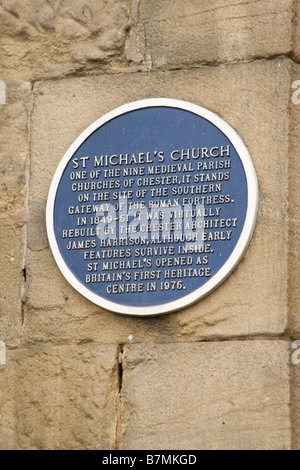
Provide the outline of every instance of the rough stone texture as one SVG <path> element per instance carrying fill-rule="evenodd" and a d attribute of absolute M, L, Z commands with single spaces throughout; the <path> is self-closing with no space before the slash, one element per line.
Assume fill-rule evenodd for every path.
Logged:
<path fill-rule="evenodd" d="M 24 207 L 25 201 L 25 189 L 26 181 L 25 174 L 26 162 L 28 154 L 28 117 L 31 86 L 27 83 L 9 82 L 5 84 L 0 82 L 0 103 L 0 151 L 0 250 L 1 267 L 0 278 L 0 340 L 5 341 L 8 346 L 16 346 L 19 341 L 21 321 L 21 301 L 23 278 L 22 272 L 24 248 L 23 238 L 24 224 L 26 225 L 27 213 Z"/>
<path fill-rule="evenodd" d="M 289 193 L 289 209 L 290 229 L 289 246 L 290 244 L 289 259 L 289 299 L 290 327 L 293 337 L 298 340 L 300 339 L 300 293 L 299 264 L 300 254 L 299 250 L 300 244 L 300 218 L 299 214 L 300 202 L 300 193 L 299 195 L 300 179 L 299 148 L 300 140 L 300 65 L 293 65 L 292 83 L 290 107 L 291 115 L 290 150 L 290 166 Z M 293 409 L 292 420 L 294 432 L 293 445 L 293 449 L 300 450 L 300 444 L 300 365 L 294 364 L 292 367 L 292 387 Z M 300 355 L 292 348 L 291 353 L 296 355 L 295 359 L 299 360 Z"/>
<path fill-rule="evenodd" d="M 300 365 L 292 365 L 291 398 L 289 392 L 290 342 L 275 339 L 284 334 L 300 339 L 300 278 L 299 273 L 300 215 L 300 67 L 287 59 L 274 59 L 285 54 L 300 62 L 300 0 L 128 0 L 0 0 L 0 339 L 7 345 L 7 364 L 0 367 L 0 449 L 112 449 L 119 443 L 125 449 L 287 449 L 291 447 L 291 424 L 293 431 L 293 447 L 300 450 Z M 108 312 L 92 304 L 74 290 L 62 276 L 49 249 L 45 224 L 45 210 L 49 185 L 59 162 L 71 143 L 89 124 L 106 112 L 130 100 L 163 96 L 191 101 L 213 110 L 234 127 L 244 140 L 252 156 L 259 180 L 261 201 L 257 227 L 245 257 L 231 276 L 212 294 L 188 309 L 158 318 L 127 318 Z M 117 344 L 124 344 L 122 402 L 120 409 Z M 27 238 L 26 273 L 22 271 Z M 30 147 L 30 193 L 27 159 Z M 296 79 L 298 91 L 290 86 Z M 289 310 L 289 327 L 286 331 Z"/>
<path fill-rule="evenodd" d="M 5 103 L 0 105 L 0 127 L 1 131 L 0 152 L 0 173 L 1 177 L 0 184 L 1 197 L 0 202 L 0 222 L 11 223 L 17 222 L 17 225 L 23 225 L 18 223 L 20 214 L 15 213 L 24 207 L 25 183 L 25 169 L 28 152 L 28 121 L 29 103 L 31 88 L 30 83 L 8 82 L 5 85 Z"/>
<path fill-rule="evenodd" d="M 125 51 L 128 32 L 131 26 L 130 6 L 132 0 L 117 0 L 111 1 L 101 0 L 46 0 L 0 0 L 0 22 L 1 26 L 0 45 L 0 77 L 4 79 L 15 79 L 34 80 L 45 78 L 61 77 L 74 73 L 109 70 L 110 71 L 120 70 L 126 66 Z"/>
<path fill-rule="evenodd" d="M 0 378 L 1 382 L 0 405 L 0 450 L 14 450 L 15 436 L 16 430 L 14 427 L 15 422 L 14 417 L 14 406 L 12 393 L 13 387 L 13 382 L 12 367 L 8 367 L 7 365 L 0 365 Z"/>
<path fill-rule="evenodd" d="M 16 346 L 20 343 L 20 338 L 22 318 L 22 293 L 23 281 L 22 264 L 24 247 L 23 242 L 23 237 L 20 229 L 11 226 L 1 225 L 0 236 L 0 252 L 1 264 L 0 287 L 0 340 L 5 342 L 7 346 Z"/>
<path fill-rule="evenodd" d="M 292 411 L 291 417 L 293 430 L 293 443 L 292 441 L 293 450 L 300 450 L 300 392 L 299 394 L 300 388 L 300 364 L 296 364 L 299 360 L 300 356 L 299 351 L 299 345 L 298 348 L 295 344 L 295 348 L 291 348 L 291 353 L 293 360 L 294 364 L 292 366 L 291 375 L 292 379 L 291 394 L 293 406 Z"/>
<path fill-rule="evenodd" d="M 289 299 L 290 323 L 293 333 L 300 333 L 300 278 L 299 274 L 300 244 L 300 214 L 299 210 L 300 206 L 300 195 L 299 191 L 300 183 L 300 170 L 299 155 L 300 133 L 300 65 L 293 65 L 292 83 L 290 107 L 291 115 L 290 150 L 290 167 L 292 170 L 289 176 L 289 208 L 290 230 L 289 245 L 290 243 L 289 260 Z"/>
<path fill-rule="evenodd" d="M 299 63 L 300 57 L 300 0 L 295 0 L 294 5 L 294 10 L 295 16 L 294 20 L 293 37 L 293 51 L 296 61 L 298 61 Z"/>
<path fill-rule="evenodd" d="M 140 6 L 140 21 L 139 26 L 140 48 L 144 43 L 144 51 L 147 63 L 155 68 L 175 68 L 198 65 L 204 63 L 213 63 L 236 61 L 260 57 L 267 57 L 280 54 L 286 54 L 292 51 L 292 36 L 293 0 L 262 0 L 258 1 L 240 0 L 234 2 L 227 0 L 175 0 L 171 3 L 167 0 L 142 0 Z"/>
<path fill-rule="evenodd" d="M 1 393 L 0 398 L 0 449 L 17 449 L 34 450 L 59 449 L 63 450 L 76 449 L 109 450 L 114 448 L 116 431 L 116 403 L 118 386 L 117 347 L 112 345 L 85 345 L 77 347 L 49 347 L 9 352 L 6 366 L 0 366 Z"/>
<path fill-rule="evenodd" d="M 287 223 L 288 143 L 286 138 L 289 130 L 288 110 L 290 95 L 290 62 L 286 60 L 277 60 L 194 71 L 73 79 L 36 84 L 34 92 L 35 96 L 32 129 L 31 184 L 29 207 L 35 209 L 30 211 L 28 249 L 26 262 L 28 295 L 25 317 L 25 342 L 52 341 L 56 343 L 86 341 L 127 343 L 132 335 L 132 342 L 191 341 L 209 338 L 282 333 L 286 326 L 287 302 L 287 242 L 288 228 Z M 129 318 L 106 312 L 82 298 L 63 278 L 53 260 L 46 236 L 44 216 L 49 185 L 58 164 L 68 147 L 87 126 L 106 112 L 126 102 L 153 96 L 169 96 L 194 102 L 215 111 L 237 130 L 247 145 L 255 165 L 260 185 L 261 203 L 257 227 L 245 258 L 228 280 L 211 295 L 184 311 L 153 319 L 141 319 Z"/>
<path fill-rule="evenodd" d="M 289 343 L 281 341 L 233 341 L 224 343 L 150 345 L 146 348 L 142 345 L 132 345 L 127 347 L 125 351 L 123 385 L 122 393 L 123 401 L 123 429 L 122 450 L 136 449 L 156 450 L 221 449 L 248 449 L 290 449 L 291 437 L 289 406 Z"/>
<path fill-rule="evenodd" d="M 292 0 L 269 0 L 255 1 L 239 0 L 234 4 L 229 0 L 217 0 L 213 5 L 207 0 L 175 0 L 170 7 L 169 0 L 141 0 L 139 6 L 139 0 L 81 0 L 74 2 L 70 0 L 0 0 L 0 22 L 1 26 L 0 47 L 0 77 L 6 79 L 37 80 L 47 78 L 64 77 L 72 74 L 107 73 L 124 71 L 128 69 L 145 70 L 144 62 L 151 68 L 175 68 L 209 63 L 235 61 L 290 53 L 292 49 Z"/>

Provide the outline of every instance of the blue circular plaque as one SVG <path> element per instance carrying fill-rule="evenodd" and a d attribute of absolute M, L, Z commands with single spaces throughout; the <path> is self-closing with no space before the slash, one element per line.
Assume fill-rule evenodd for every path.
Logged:
<path fill-rule="evenodd" d="M 190 103 L 169 99 L 149 99 L 127 104 L 105 115 L 85 130 L 65 154 L 53 178 L 47 203 L 47 229 L 51 248 L 60 270 L 73 287 L 92 302 L 109 310 L 128 315 L 156 315 L 181 309 L 197 301 L 215 289 L 231 272 L 243 256 L 254 230 L 258 205 L 258 184 L 251 158 L 244 144 L 235 131 L 216 114 Z"/>

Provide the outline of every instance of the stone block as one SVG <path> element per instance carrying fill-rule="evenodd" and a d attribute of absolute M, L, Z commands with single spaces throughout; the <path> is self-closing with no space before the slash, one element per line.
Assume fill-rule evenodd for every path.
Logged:
<path fill-rule="evenodd" d="M 300 221 L 299 209 L 300 201 L 299 189 L 300 179 L 300 165 L 298 156 L 300 140 L 300 66 L 294 63 L 291 83 L 291 96 L 290 103 L 291 121 L 290 144 L 290 166 L 291 170 L 289 176 L 289 208 L 290 230 L 289 243 L 290 247 L 289 252 L 289 295 L 290 317 L 290 327 L 294 333 L 300 333 L 300 292 L 299 265 Z"/>
<path fill-rule="evenodd" d="M 122 450 L 228 450 L 291 449 L 291 433 L 289 407 L 289 342 L 272 341 L 241 341 L 205 343 L 201 344 L 133 345 L 126 347 L 124 355 L 124 367 L 122 397 L 122 421 L 123 427 Z"/>
<path fill-rule="evenodd" d="M 133 342 L 196 341 L 206 338 L 216 338 L 265 334 L 280 334 L 285 330 L 287 322 L 287 306 L 288 220 L 287 209 L 288 187 L 288 150 L 290 80 L 291 62 L 285 59 L 215 68 L 205 67 L 196 71 L 120 75 L 45 82 L 36 84 L 32 128 L 31 157 L 31 182 L 29 206 L 34 205 L 39 209 L 32 212 L 29 222 L 28 285 L 28 314 L 25 319 L 25 341 L 58 339 L 63 332 L 64 341 L 94 340 L 98 342 L 110 342 L 125 343 L 131 338 Z M 68 148 L 79 134 L 90 124 L 105 113 L 127 102 L 156 96 L 163 96 L 191 101 L 217 113 L 235 128 L 245 142 L 251 154 L 258 177 L 261 197 L 258 221 L 255 232 L 246 255 L 234 272 L 216 291 L 190 308 L 163 317 L 143 319 L 126 318 L 107 312 L 85 300 L 65 282 L 54 262 L 45 235 L 37 239 L 36 234 L 45 234 L 45 222 L 42 215 L 46 209 L 46 200 L 51 180 L 58 164 Z M 52 320 L 48 322 L 50 311 Z"/>
<path fill-rule="evenodd" d="M 293 51 L 296 61 L 298 62 L 300 58 L 300 2 L 299 0 L 295 0 L 294 5 L 294 11 L 295 15 L 294 20 L 294 24 Z"/>
<path fill-rule="evenodd" d="M 265 58 L 276 55 L 290 53 L 292 49 L 292 32 L 293 4 L 292 0 L 263 0 L 258 2 L 245 0 L 239 0 L 234 3 L 229 0 L 217 0 L 213 2 L 206 0 L 175 0 L 172 4 L 167 0 L 152 0 L 140 2 L 140 24 L 139 33 L 145 44 L 144 53 L 148 63 L 155 69 L 176 69 L 184 67 L 194 67 L 203 64 L 210 64 L 215 65 L 219 63 L 247 60 L 254 58 Z"/>
<path fill-rule="evenodd" d="M 125 49 L 128 32 L 131 27 L 130 0 L 119 0 L 111 2 L 95 0 L 55 0 L 51 1 L 43 0 L 2 0 L 0 7 L 1 36 L 0 41 L 0 77 L 7 79 L 17 79 L 34 80 L 67 76 L 72 74 L 84 72 L 89 73 L 97 71 L 120 71 L 126 67 Z"/>
<path fill-rule="evenodd" d="M 24 208 L 25 187 L 26 181 L 25 172 L 28 153 L 28 119 L 30 100 L 31 87 L 29 83 L 15 82 L 6 82 L 0 81 L 0 127 L 1 131 L 0 162 L 0 176 L 1 174 L 0 187 L 1 196 L 0 203 L 0 222 L 22 225 L 20 219 L 23 215 L 17 212 Z M 5 103 L 1 103 L 1 95 L 4 102 Z"/>
<path fill-rule="evenodd" d="M 27 212 L 25 208 L 26 172 L 26 166 L 28 154 L 28 117 L 30 106 L 30 99 L 31 87 L 29 83 L 0 81 L 0 204 L 0 253 L 1 261 L 0 284 L 0 340 L 5 342 L 9 346 L 15 346 L 19 343 L 22 314 L 23 265 L 25 228 L 27 221 Z"/>
<path fill-rule="evenodd" d="M 0 448 L 5 449 L 12 448 L 16 450 L 111 450 L 115 447 L 116 425 L 116 405 L 118 386 L 117 347 L 112 345 L 85 345 L 77 347 L 57 347 L 33 348 L 29 350 L 10 351 L 7 355 L 7 366 L 0 366 L 1 387 L 0 406 L 1 412 Z"/>
<path fill-rule="evenodd" d="M 18 227 L 2 225 L 0 232 L 0 253 L 1 261 L 0 284 L 0 341 L 4 341 L 7 346 L 14 346 L 18 345 L 20 341 L 22 318 L 22 294 L 24 281 L 22 267 L 24 249 L 22 232 Z"/>

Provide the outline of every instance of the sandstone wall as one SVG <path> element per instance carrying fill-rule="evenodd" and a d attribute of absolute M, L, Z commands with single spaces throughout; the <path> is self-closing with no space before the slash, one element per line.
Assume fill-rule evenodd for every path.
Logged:
<path fill-rule="evenodd" d="M 235 0 L 144 0 L 0 0 L 0 260 L 0 340 L 6 344 L 6 364 L 0 365 L 0 449 L 300 449 L 300 365 L 292 363 L 292 342 L 300 338 L 300 210 L 300 173 L 299 154 L 300 132 L 300 99 L 295 82 L 300 79 L 300 0 Z M 117 106 L 136 100 L 151 97 L 168 97 L 190 101 L 214 111 L 236 129 L 248 147 L 258 176 L 260 191 L 260 205 L 257 225 L 247 253 L 232 275 L 213 293 L 193 306 L 182 311 L 155 318 L 126 318 L 95 306 L 74 290 L 62 276 L 53 258 L 46 235 L 45 210 L 49 186 L 58 163 L 75 138 L 92 122 Z"/>

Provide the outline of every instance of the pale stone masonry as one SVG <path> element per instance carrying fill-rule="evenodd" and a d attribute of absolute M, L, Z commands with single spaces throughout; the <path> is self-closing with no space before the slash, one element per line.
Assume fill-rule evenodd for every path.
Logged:
<path fill-rule="evenodd" d="M 0 156 L 0 189 L 1 193 L 0 202 L 0 220 L 1 224 L 0 239 L 1 268 L 0 281 L 1 288 L 0 293 L 0 310 L 1 314 L 0 329 L 0 335 L 8 346 L 15 347 L 20 344 L 20 325 L 22 314 L 22 293 L 24 281 L 22 273 L 25 252 L 27 212 L 25 204 L 27 185 L 26 169 L 28 158 L 28 120 L 30 101 L 31 87 L 30 83 L 22 82 L 7 82 L 6 87 L 6 103 L 0 105 L 0 121 L 1 133 Z"/>
<path fill-rule="evenodd" d="M 258 2 L 254 1 L 242 0 L 235 2 L 224 0 L 209 1 L 179 0 L 172 1 L 172 9 L 168 0 L 149 0 L 141 1 L 140 12 L 139 37 L 143 36 L 144 40 L 146 57 L 154 69 L 172 69 L 196 67 L 202 64 L 210 64 L 214 65 L 233 62 L 250 60 L 254 58 L 266 58 L 272 55 L 287 54 L 292 51 L 291 34 L 291 23 L 293 16 L 293 2 L 289 0 L 262 0 Z"/>
<path fill-rule="evenodd" d="M 7 366 L 1 370 L 1 396 L 0 400 L 1 414 L 1 448 L 10 449 L 71 449 L 75 450 L 96 449 L 114 449 L 117 420 L 115 409 L 118 391 L 117 356 L 118 347 L 114 345 L 94 345 L 58 347 L 38 346 L 9 352 L 7 359 Z"/>
<path fill-rule="evenodd" d="M 2 80 L 38 80 L 58 78 L 78 73 L 99 72 L 99 70 L 110 73 L 125 70 L 127 65 L 126 56 L 126 46 L 129 40 L 129 33 L 132 24 L 132 20 L 130 12 L 131 0 L 108 1 L 104 0 L 54 0 L 50 1 L 44 0 L 39 1 L 31 0 L 2 0 L 0 6 L 1 35 L 0 39 Z"/>
<path fill-rule="evenodd" d="M 34 107 L 31 123 L 31 171 L 29 201 L 28 247 L 26 260 L 27 274 L 27 297 L 24 333 L 26 341 L 35 342 L 43 337 L 45 341 L 90 341 L 125 343 L 131 334 L 136 342 L 163 341 L 196 341 L 206 338 L 245 336 L 252 334 L 283 334 L 287 323 L 287 254 L 288 222 L 287 218 L 288 164 L 288 143 L 286 136 L 289 132 L 288 112 L 290 96 L 290 76 L 291 64 L 289 60 L 280 59 L 275 61 L 262 61 L 251 64 L 237 64 L 222 68 L 205 68 L 195 71 L 116 75 L 109 77 L 94 77 L 37 83 L 34 87 Z M 171 97 L 174 92 L 169 90 L 176 90 L 176 97 L 202 105 L 218 113 L 242 135 L 248 147 L 259 175 L 261 202 L 258 224 L 249 249 L 244 259 L 230 278 L 211 295 L 189 309 L 160 318 L 139 320 L 106 313 L 99 314 L 99 308 L 82 298 L 57 271 L 47 240 L 45 224 L 45 209 L 47 194 L 53 175 L 61 157 L 87 123 L 91 123 L 106 112 L 128 101 L 161 95 Z M 268 279 L 266 283 L 265 263 L 269 267 Z M 279 253 L 282 267 L 277 270 Z M 241 118 L 247 108 L 247 121 Z M 99 321 L 104 323 L 101 328 L 96 327 Z"/>
<path fill-rule="evenodd" d="M 123 401 L 123 449 L 144 449 L 146 442 L 148 448 L 161 450 L 169 448 L 171 442 L 174 449 L 242 449 L 246 447 L 250 450 L 279 448 L 290 449 L 289 400 L 289 346 L 287 341 L 233 341 L 202 343 L 180 343 L 175 349 L 173 344 L 157 345 L 127 345 L 124 354 Z"/>
<path fill-rule="evenodd" d="M 7 350 L 6 365 L 0 365 L 0 449 L 300 449 L 300 365 L 292 364 L 292 342 L 300 338 L 300 163 L 300 105 L 293 100 L 292 84 L 300 78 L 300 0 L 173 0 L 0 0 L 0 256 L 0 340 L 5 342 Z M 46 235 L 45 212 L 49 185 L 59 162 L 76 137 L 90 124 L 105 113 L 127 102 L 152 97 L 165 97 L 186 100 L 207 108 L 218 114 L 238 132 L 249 150 L 257 173 L 260 191 L 260 205 L 256 229 L 244 258 L 229 278 L 212 294 L 186 310 L 155 318 L 126 318 L 99 308 L 78 294 L 62 276 L 53 258 Z"/>

